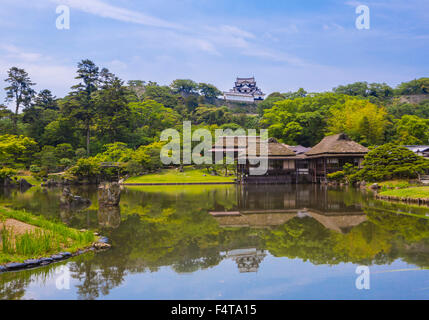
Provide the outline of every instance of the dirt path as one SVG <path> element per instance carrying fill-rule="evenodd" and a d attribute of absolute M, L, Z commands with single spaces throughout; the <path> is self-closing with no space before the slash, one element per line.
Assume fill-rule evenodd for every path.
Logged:
<path fill-rule="evenodd" d="M 13 219 L 7 219 L 3 222 L 0 222 L 0 231 L 3 230 L 4 226 L 9 230 L 13 230 L 13 234 L 16 235 L 20 235 L 24 234 L 28 232 L 32 232 L 39 228 L 29 224 Z"/>

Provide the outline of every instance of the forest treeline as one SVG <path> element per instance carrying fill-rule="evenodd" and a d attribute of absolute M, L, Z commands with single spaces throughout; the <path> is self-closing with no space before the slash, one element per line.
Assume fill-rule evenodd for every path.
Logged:
<path fill-rule="evenodd" d="M 301 88 L 295 92 L 273 92 L 262 102 L 257 105 L 258 114 L 245 113 L 242 108 L 234 110 L 222 105 L 219 89 L 208 83 L 197 83 L 188 79 L 177 79 L 169 85 L 161 85 L 153 81 L 132 80 L 125 83 L 106 68 L 102 68 L 89 60 L 83 60 L 77 65 L 75 84 L 67 95 L 61 98 L 55 97 L 48 88 L 36 93 L 31 77 L 25 70 L 15 67 L 9 68 L 5 86 L 6 98 L 5 104 L 0 106 L 0 163 L 3 168 L 20 169 L 30 169 L 34 172 L 55 172 L 74 167 L 74 174 L 85 175 L 96 168 L 99 161 L 119 161 L 127 163 L 130 174 L 160 168 L 159 154 L 162 144 L 159 140 L 160 133 L 167 128 L 174 128 L 180 131 L 184 120 L 193 122 L 193 130 L 206 127 L 212 131 L 218 128 L 229 129 L 268 128 L 270 136 L 290 145 L 314 146 L 326 135 L 345 132 L 354 140 L 366 146 L 371 146 L 392 143 L 404 145 L 429 143 L 429 78 L 422 78 L 402 83 L 394 89 L 386 84 L 361 82 L 339 86 L 328 92 L 310 93 Z M 428 99 L 416 104 L 403 102 L 403 95 L 428 95 Z"/>

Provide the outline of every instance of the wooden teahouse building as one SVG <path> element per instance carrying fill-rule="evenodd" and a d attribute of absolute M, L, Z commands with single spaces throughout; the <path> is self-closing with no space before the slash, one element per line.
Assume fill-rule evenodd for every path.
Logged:
<path fill-rule="evenodd" d="M 224 156 L 229 152 L 237 162 L 237 178 L 241 183 L 260 184 L 276 184 L 310 182 L 317 183 L 325 181 L 328 174 L 342 170 L 345 164 L 349 163 L 357 167 L 361 167 L 364 157 L 368 151 L 367 148 L 353 141 L 346 134 L 342 133 L 325 137 L 317 145 L 312 148 L 308 148 L 301 146 L 290 146 L 279 142 L 274 138 L 269 138 L 267 142 L 261 142 L 259 137 L 220 137 L 212 150 L 213 156 L 220 153 Z M 261 159 L 261 146 L 266 147 L 268 152 L 266 156 L 268 167 L 264 175 L 251 175 L 250 169 L 253 165 L 258 168 L 259 164 L 251 164 L 251 160 L 257 159 Z M 256 148 L 256 152 L 251 153 L 249 147 L 253 144 Z"/>
<path fill-rule="evenodd" d="M 305 153 L 306 157 L 309 162 L 309 174 L 311 177 L 312 182 L 320 182 L 326 180 L 327 175 L 334 172 L 341 171 L 346 163 L 349 163 L 360 168 L 365 155 L 370 151 L 365 147 L 351 140 L 346 134 L 342 133 L 325 137 L 315 146 Z"/>

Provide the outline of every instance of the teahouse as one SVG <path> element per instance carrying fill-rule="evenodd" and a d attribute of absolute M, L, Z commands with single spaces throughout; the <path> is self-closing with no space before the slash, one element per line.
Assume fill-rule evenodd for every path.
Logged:
<path fill-rule="evenodd" d="M 342 170 L 345 164 L 349 163 L 357 167 L 361 167 L 364 157 L 369 150 L 365 147 L 352 140 L 344 133 L 324 137 L 317 145 L 312 148 L 308 148 L 301 146 L 290 146 L 279 142 L 274 138 L 269 138 L 267 142 L 260 141 L 260 137 L 254 136 L 250 137 L 242 136 L 220 137 L 212 150 L 214 156 L 217 152 L 221 159 L 229 153 L 237 162 L 237 179 L 242 183 L 254 183 L 258 184 L 279 183 L 288 183 L 311 182 L 316 183 L 325 181 L 328 174 Z M 259 167 L 260 163 L 252 164 L 252 160 L 258 159 L 266 159 L 268 164 L 267 171 L 262 175 L 251 175 L 250 169 L 253 167 Z M 268 154 L 264 156 L 261 147 L 265 147 Z M 252 152 L 251 146 L 256 149 Z"/>
<path fill-rule="evenodd" d="M 326 180 L 327 174 L 342 170 L 345 164 L 348 163 L 360 168 L 365 155 L 370 151 L 365 147 L 352 140 L 345 134 L 342 133 L 325 137 L 315 146 L 305 153 L 306 157 L 309 162 L 309 173 L 313 182 L 320 182 Z"/>

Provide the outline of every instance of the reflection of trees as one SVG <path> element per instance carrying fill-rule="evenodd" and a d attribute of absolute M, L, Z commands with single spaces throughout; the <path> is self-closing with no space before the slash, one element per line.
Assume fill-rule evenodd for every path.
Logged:
<path fill-rule="evenodd" d="M 388 212 L 397 210 L 410 211 L 409 207 L 385 207 L 380 203 L 374 201 L 362 202 L 373 206 L 365 210 L 369 220 L 349 228 L 343 233 L 324 227 L 321 222 L 310 216 L 294 217 L 279 226 L 267 228 L 233 227 L 221 228 L 216 220 L 207 211 L 236 210 L 238 205 L 234 186 L 230 189 L 214 189 L 194 194 L 185 192 L 169 193 L 136 191 L 128 190 L 122 194 L 120 215 L 114 215 L 114 221 L 120 223 L 118 228 L 106 228 L 103 232 L 110 240 L 113 246 L 111 250 L 95 254 L 91 253 L 75 258 L 70 265 L 73 277 L 79 280 L 78 293 L 80 299 L 95 299 L 107 294 L 122 283 L 127 273 L 138 273 L 157 270 L 163 266 L 170 266 L 177 272 L 191 272 L 216 266 L 228 256 L 223 253 L 236 249 L 253 248 L 266 251 L 277 257 L 297 258 L 316 264 L 358 263 L 363 264 L 385 264 L 401 258 L 410 263 L 425 267 L 429 266 L 429 220 Z M 19 298 L 23 296 L 32 274 L 37 274 L 39 269 L 29 271 L 0 275 L 0 298 Z M 264 203 L 264 209 L 272 207 L 277 204 L 286 205 L 294 203 L 277 188 L 275 194 Z M 322 190 L 319 197 L 328 197 L 335 204 L 340 202 L 340 197 L 345 195 L 338 191 L 326 192 Z M 247 193 L 246 203 L 256 208 L 262 199 L 251 199 L 258 194 Z M 86 211 L 92 218 L 91 223 L 97 224 L 96 207 Z M 353 194 L 348 196 L 347 206 L 355 210 L 354 202 L 357 196 Z M 254 268 L 253 261 L 239 262 L 246 268 L 248 262 Z M 84 219 L 79 215 L 72 219 Z"/>
<path fill-rule="evenodd" d="M 12 272 L 4 273 L 0 274 L 0 300 L 11 300 L 22 299 L 25 294 L 26 288 L 36 279 L 42 282 L 46 282 L 54 273 L 54 271 L 57 266 L 52 265 L 44 267 L 31 270 L 26 270 L 19 272 Z"/>
<path fill-rule="evenodd" d="M 107 295 L 110 291 L 112 289 L 118 286 L 123 282 L 125 271 L 123 268 L 116 266 L 112 266 L 108 264 L 103 264 L 103 259 L 94 259 L 95 257 L 91 255 L 85 255 L 75 263 L 71 265 L 71 269 L 72 277 L 80 280 L 80 284 L 76 286 L 78 290 L 79 299 L 88 299 L 92 300 L 98 298 L 102 295 Z"/>

